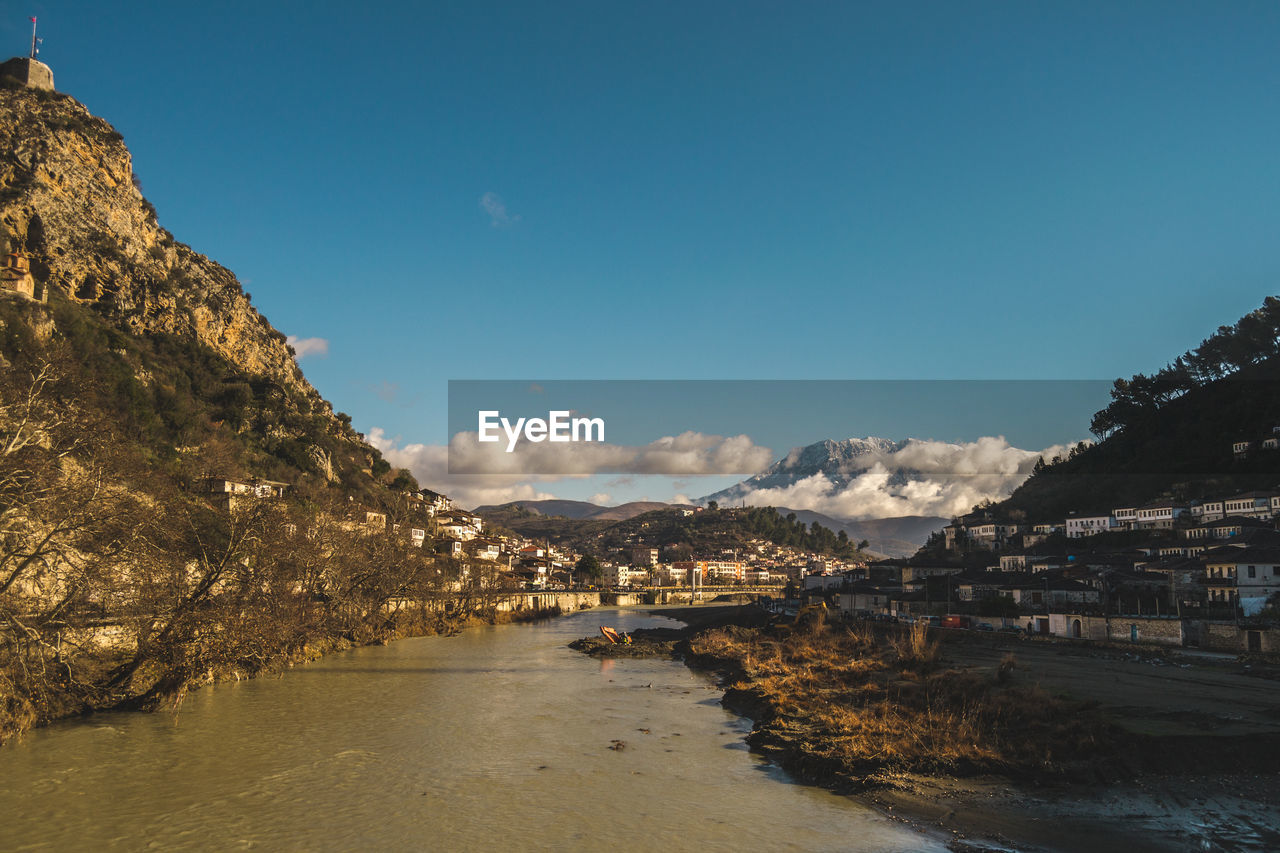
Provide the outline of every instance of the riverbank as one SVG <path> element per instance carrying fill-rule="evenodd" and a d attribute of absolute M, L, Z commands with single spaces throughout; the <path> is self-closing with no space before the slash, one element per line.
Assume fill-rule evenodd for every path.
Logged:
<path fill-rule="evenodd" d="M 800 780 L 853 795 L 890 815 L 946 835 L 955 850 L 971 849 L 974 839 L 1024 849 L 1164 850 L 1181 849 L 1280 849 L 1274 782 L 1280 746 L 1280 685 L 1257 668 L 1162 655 L 1144 656 L 950 632 L 927 633 L 869 624 L 745 627 L 690 627 L 652 643 L 636 631 L 638 648 L 623 654 L 668 653 L 719 674 L 726 707 L 754 720 L 748 744 Z"/>
<path fill-rule="evenodd" d="M 565 644 L 606 624 L 626 631 L 675 623 L 634 608 L 596 608 L 530 624 L 474 627 L 455 636 L 405 640 L 331 655 L 276 677 L 217 685 L 189 695 L 179 714 L 103 714 L 35 731 L 0 751 L 0 812 L 7 817 L 0 849 L 129 851 L 145 844 L 157 849 L 353 850 L 551 850 L 644 853 L 652 849 L 728 853 L 740 849 L 945 853 L 921 833 L 812 787 L 780 783 L 785 774 L 749 754 L 741 739 L 750 724 L 721 707 L 713 678 L 669 660 L 596 660 L 568 650 Z M 659 611 L 678 619 L 679 607 Z"/>
<path fill-rule="evenodd" d="M 766 626 L 770 621 L 770 615 L 756 604 L 723 604 L 707 606 L 684 606 L 677 609 L 663 608 L 653 610 L 684 623 L 683 628 L 642 628 L 630 632 L 631 643 L 614 643 L 603 636 L 584 637 L 570 643 L 569 647 L 597 658 L 683 658 L 688 652 L 687 641 L 698 632 L 725 626 Z"/>
<path fill-rule="evenodd" d="M 4 672 L 0 671 L 0 746 L 30 730 L 64 720 L 106 711 L 153 711 L 178 708 L 189 693 L 207 685 L 275 675 L 334 653 L 365 646 L 384 645 L 403 638 L 456 635 L 468 627 L 539 621 L 562 615 L 565 611 L 560 605 L 513 610 L 480 604 L 468 607 L 418 608 L 409 613 L 396 611 L 381 622 L 367 622 L 354 629 L 323 631 L 318 625 L 309 635 L 280 637 L 274 643 L 262 641 L 248 654 L 235 655 L 212 666 L 184 673 L 181 679 L 169 679 L 142 665 L 114 689 L 110 684 L 112 673 L 126 667 L 133 653 L 128 649 L 105 644 L 94 653 L 81 653 L 73 689 L 46 692 L 37 703 L 23 700 L 10 689 Z M 577 602 L 577 609 L 590 609 L 591 603 Z M 182 656 L 185 650 L 177 648 L 173 655 Z M 173 667 L 172 659 L 163 662 Z"/>

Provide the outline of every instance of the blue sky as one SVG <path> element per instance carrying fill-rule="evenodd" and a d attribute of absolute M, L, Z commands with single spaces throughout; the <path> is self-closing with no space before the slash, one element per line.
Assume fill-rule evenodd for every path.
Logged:
<path fill-rule="evenodd" d="M 518 417 L 546 418 L 551 410 L 570 411 L 576 416 L 602 419 L 606 424 L 608 442 L 633 446 L 689 430 L 716 435 L 749 434 L 754 441 L 784 453 L 798 443 L 806 445 L 834 437 L 895 435 L 908 424 L 912 436 L 948 441 L 971 441 L 982 436 L 1003 435 L 1016 446 L 1037 448 L 1077 441 L 1087 433 L 1091 414 L 1109 402 L 1110 381 L 1093 380 L 654 380 L 452 381 L 449 386 L 449 434 L 478 431 L 478 413 L 496 410 L 512 424 Z M 753 475 L 757 468 L 737 472 Z"/>
<path fill-rule="evenodd" d="M 445 443 L 447 380 L 510 378 L 1108 378 L 1153 370 L 1277 291 L 1280 221 L 1279 4 L 1259 2 L 1047 3 L 385 3 L 365 9 L 339 3 L 39 3 L 9 4 L 0 35 L 20 55 L 36 14 L 58 85 L 123 132 L 147 195 L 173 234 L 234 270 L 272 323 L 290 335 L 327 340 L 329 353 L 304 359 L 307 377 L 358 425 L 410 443 Z M 811 439 L 797 417 L 796 443 Z"/>

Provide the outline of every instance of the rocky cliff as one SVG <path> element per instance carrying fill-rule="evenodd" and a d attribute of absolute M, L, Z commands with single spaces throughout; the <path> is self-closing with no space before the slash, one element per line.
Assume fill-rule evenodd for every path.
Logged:
<path fill-rule="evenodd" d="M 265 376 L 300 391 L 319 406 L 324 404 L 303 377 L 284 338 L 252 305 L 232 272 L 180 243 L 158 224 L 154 209 L 138 189 L 130 155 L 120 134 L 69 95 L 23 88 L 0 89 L 0 249 L 27 251 L 35 280 L 97 310 L 133 333 L 157 332 L 194 337 L 248 374 Z"/>
<path fill-rule="evenodd" d="M 188 476 L 258 476 L 284 480 L 296 486 L 335 487 L 375 504 L 387 499 L 385 487 L 416 488 L 407 472 L 398 476 L 304 378 L 285 336 L 255 309 L 232 272 L 176 240 L 157 221 L 155 209 L 141 194 L 130 154 L 120 134 L 69 95 L 23 87 L 0 78 L 0 254 L 17 251 L 27 258 L 41 306 L 11 294 L 0 301 L 0 333 L 8 319 L 20 317 L 46 343 L 61 344 L 64 364 L 95 392 L 95 405 L 134 442 L 151 464 L 188 471 Z M 4 332 L 0 366 L 16 358 L 12 336 Z"/>

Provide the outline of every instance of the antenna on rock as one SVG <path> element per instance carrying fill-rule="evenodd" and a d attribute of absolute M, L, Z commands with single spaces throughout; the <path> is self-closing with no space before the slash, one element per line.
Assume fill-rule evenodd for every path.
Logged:
<path fill-rule="evenodd" d="M 30 20 L 32 24 L 32 36 L 30 56 L 31 59 L 36 59 L 38 54 L 38 45 L 39 41 L 36 36 L 37 18 L 33 16 Z"/>

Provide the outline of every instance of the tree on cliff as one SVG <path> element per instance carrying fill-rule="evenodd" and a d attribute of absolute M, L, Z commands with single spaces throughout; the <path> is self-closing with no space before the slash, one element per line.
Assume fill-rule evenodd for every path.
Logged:
<path fill-rule="evenodd" d="M 1112 402 L 1094 415 L 1089 429 L 1100 439 L 1143 421 L 1150 421 L 1161 408 L 1196 388 L 1236 373 L 1252 365 L 1280 355 L 1280 298 L 1268 296 L 1261 307 L 1243 317 L 1232 326 L 1221 326 L 1196 349 L 1188 351 L 1151 376 L 1137 374 L 1129 379 L 1116 378 L 1111 391 Z"/>

